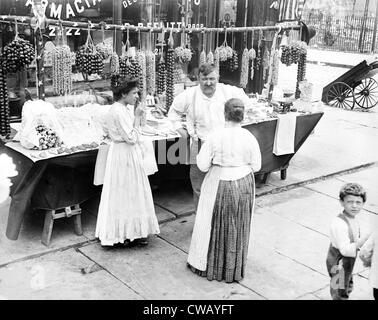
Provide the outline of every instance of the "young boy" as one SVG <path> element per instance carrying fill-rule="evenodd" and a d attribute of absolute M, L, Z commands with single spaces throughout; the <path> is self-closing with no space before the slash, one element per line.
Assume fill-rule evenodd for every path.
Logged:
<path fill-rule="evenodd" d="M 357 253 L 368 237 L 361 237 L 359 223 L 355 218 L 362 208 L 366 200 L 366 192 L 363 187 L 356 183 L 347 183 L 341 189 L 339 195 L 340 203 L 344 211 L 332 220 L 330 228 L 330 245 L 326 261 L 328 272 L 331 278 L 330 285 L 331 296 L 333 300 L 347 300 L 353 288 L 353 280 L 352 273 Z"/>

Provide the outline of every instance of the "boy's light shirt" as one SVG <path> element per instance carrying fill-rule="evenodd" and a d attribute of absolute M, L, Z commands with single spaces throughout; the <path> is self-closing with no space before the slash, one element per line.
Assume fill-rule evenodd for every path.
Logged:
<path fill-rule="evenodd" d="M 330 240 L 333 246 L 338 249 L 343 256 L 348 257 L 356 257 L 357 251 L 357 247 L 355 242 L 353 243 L 350 242 L 348 227 L 345 221 L 336 216 L 331 222 L 330 231 Z M 354 238 L 357 242 L 359 238 L 359 222 L 357 217 L 353 218 L 353 219 L 346 217 L 350 223 L 352 231 Z"/>

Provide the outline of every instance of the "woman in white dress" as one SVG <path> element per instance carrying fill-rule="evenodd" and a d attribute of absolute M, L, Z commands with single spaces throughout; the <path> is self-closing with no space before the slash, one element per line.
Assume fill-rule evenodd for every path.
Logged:
<path fill-rule="evenodd" d="M 255 188 L 254 173 L 261 169 L 261 155 L 259 145 L 252 133 L 240 126 L 244 115 L 244 106 L 242 101 L 238 99 L 229 99 L 225 105 L 225 117 L 226 123 L 224 128 L 213 131 L 203 145 L 197 157 L 197 164 L 199 169 L 207 173 L 202 185 L 188 258 L 188 265 L 192 271 L 208 279 L 228 282 L 239 281 L 244 277 L 248 248 L 252 215 L 254 208 Z"/>
<path fill-rule="evenodd" d="M 151 189 L 143 162 L 140 138 L 140 133 L 141 120 L 145 111 L 140 104 L 135 110 L 134 106 L 138 99 L 138 81 L 131 78 L 113 89 L 114 104 L 110 108 L 107 118 L 107 127 L 109 136 L 112 141 L 110 145 L 107 157 L 103 186 L 99 208 L 95 234 L 103 246 L 111 246 L 119 243 L 124 244 L 138 239 L 138 243 L 142 245 L 148 245 L 147 236 L 151 234 L 156 234 L 160 232 L 153 201 Z"/>

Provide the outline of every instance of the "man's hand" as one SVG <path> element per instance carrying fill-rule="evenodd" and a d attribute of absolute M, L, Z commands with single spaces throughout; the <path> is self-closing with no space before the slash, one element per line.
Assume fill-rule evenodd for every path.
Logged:
<path fill-rule="evenodd" d="M 183 128 L 180 128 L 175 131 L 179 134 L 181 134 L 179 135 L 183 138 L 188 138 L 188 134 L 187 130 Z"/>

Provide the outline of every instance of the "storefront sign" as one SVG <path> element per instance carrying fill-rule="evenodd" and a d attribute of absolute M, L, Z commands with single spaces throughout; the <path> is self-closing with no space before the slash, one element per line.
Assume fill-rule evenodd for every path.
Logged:
<path fill-rule="evenodd" d="M 65 13 L 65 19 L 69 19 L 76 16 L 76 14 L 83 13 L 85 9 L 93 8 L 96 4 L 101 2 L 101 0 L 73 0 L 73 4 L 67 3 L 65 5 L 65 12 L 64 9 L 63 4 L 57 4 L 53 2 L 49 2 L 48 0 L 41 0 L 41 3 L 45 10 L 49 7 L 50 9 L 48 16 L 53 19 L 62 19 L 62 13 L 66 12 Z M 27 0 L 25 6 L 32 6 L 34 1 L 35 0 Z"/>

